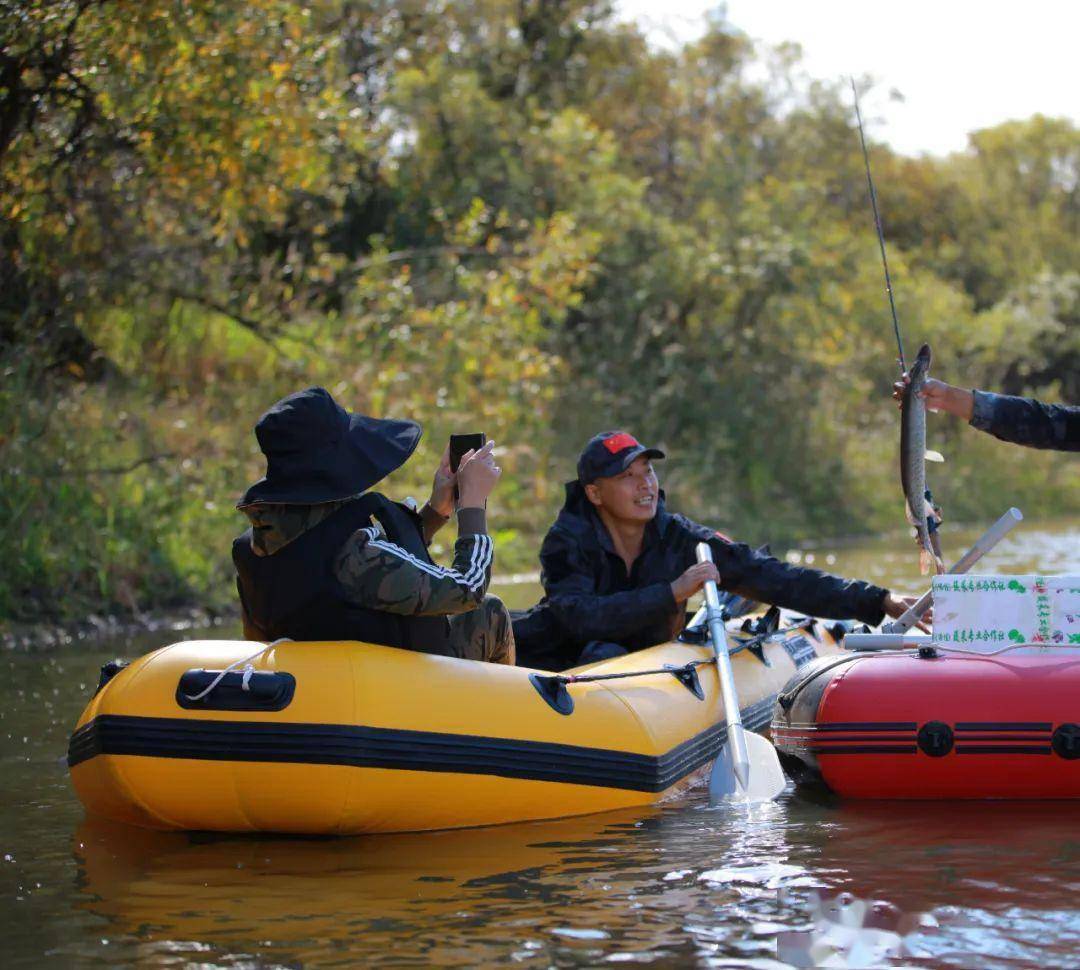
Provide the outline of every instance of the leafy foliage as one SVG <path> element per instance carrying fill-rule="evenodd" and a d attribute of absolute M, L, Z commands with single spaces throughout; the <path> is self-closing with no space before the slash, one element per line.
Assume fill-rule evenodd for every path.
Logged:
<path fill-rule="evenodd" d="M 502 567 L 529 568 L 581 442 L 602 426 L 624 425 L 670 449 L 664 480 L 681 508 L 752 541 L 877 530 L 900 523 L 891 385 L 895 354 L 857 144 L 845 92 L 822 82 L 799 86 L 797 48 L 761 51 L 718 14 L 704 37 L 675 51 L 655 50 L 603 2 L 580 0 L 314 0 L 186 0 L 0 0 L 0 553 L 11 566 L 0 583 L 0 616 L 33 616 L 231 599 L 227 542 L 240 525 L 231 502 L 262 469 L 250 425 L 278 395 L 321 382 L 352 407 L 422 419 L 429 428 L 420 454 L 386 487 L 421 497 L 448 432 L 481 428 L 501 443 L 505 475 L 496 504 Z M 968 151 L 948 158 L 906 158 L 872 147 L 905 340 L 933 343 L 939 376 L 974 385 L 1076 399 L 1080 395 L 1079 134 L 1068 121 L 1037 117 L 974 133 Z M 937 494 L 952 517 L 990 517 L 1017 500 L 1049 512 L 1076 509 L 1078 485 L 1061 458 L 1008 448 L 942 421 L 948 473 Z"/>

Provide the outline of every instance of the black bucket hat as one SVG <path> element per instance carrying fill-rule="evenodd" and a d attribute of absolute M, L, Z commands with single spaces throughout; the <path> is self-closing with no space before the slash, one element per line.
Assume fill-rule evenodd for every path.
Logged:
<path fill-rule="evenodd" d="M 241 509 L 259 503 L 318 504 L 351 498 L 365 491 L 406 462 L 418 444 L 422 431 L 420 425 L 411 421 L 375 418 L 348 412 L 322 387 L 312 387 L 283 398 L 261 416 L 255 427 L 255 434 L 267 461 L 267 474 L 247 490 L 236 507 Z"/>

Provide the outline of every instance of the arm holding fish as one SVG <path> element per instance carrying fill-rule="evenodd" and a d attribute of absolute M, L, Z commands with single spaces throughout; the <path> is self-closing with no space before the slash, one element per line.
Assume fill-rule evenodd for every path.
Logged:
<path fill-rule="evenodd" d="M 978 430 L 984 431 L 1003 441 L 1037 448 L 1070 451 L 1080 451 L 1080 407 L 1058 404 L 1048 404 L 1035 399 L 1004 395 L 978 390 L 969 390 L 934 379 L 927 379 L 922 396 L 929 410 L 946 412 L 962 419 Z M 894 397 L 899 401 L 908 380 L 906 373 L 902 380 L 894 383 Z"/>
<path fill-rule="evenodd" d="M 921 396 L 929 410 L 949 413 L 968 421 L 972 420 L 976 392 L 955 386 L 933 378 L 926 378 Z M 902 401 L 904 389 L 910 381 L 908 373 L 905 372 L 900 380 L 893 384 L 893 396 L 899 405 Z"/>

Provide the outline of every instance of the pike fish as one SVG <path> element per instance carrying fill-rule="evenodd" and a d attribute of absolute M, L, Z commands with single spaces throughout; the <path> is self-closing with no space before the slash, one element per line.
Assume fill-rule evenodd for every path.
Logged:
<path fill-rule="evenodd" d="M 927 499 L 925 463 L 929 456 L 934 460 L 943 460 L 937 453 L 926 453 L 926 406 L 920 395 L 928 375 L 931 359 L 931 348 L 923 343 L 909 372 L 910 381 L 904 390 L 901 403 L 901 442 L 900 473 L 908 520 L 916 529 L 920 547 L 920 566 L 922 574 L 927 574 L 932 566 L 937 574 L 946 571 L 935 539 L 931 531 L 931 523 L 935 521 L 935 513 Z"/>

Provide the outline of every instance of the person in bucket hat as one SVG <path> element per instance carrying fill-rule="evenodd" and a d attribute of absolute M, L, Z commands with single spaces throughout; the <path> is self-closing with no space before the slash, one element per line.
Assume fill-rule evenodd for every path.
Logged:
<path fill-rule="evenodd" d="M 490 443 L 463 456 L 456 475 L 450 473 L 447 449 L 435 474 L 430 499 L 419 512 L 370 489 L 409 459 L 421 438 L 421 427 L 413 421 L 380 419 L 346 411 L 323 387 L 312 387 L 284 397 L 260 417 L 254 431 L 267 463 L 266 475 L 247 490 L 237 506 L 249 519 L 251 527 L 232 543 L 245 635 L 253 640 L 358 640 L 448 656 L 513 664 L 515 651 L 509 616 L 502 602 L 488 593 L 494 545 L 486 529 L 485 501 L 501 475 Z M 456 484 L 458 533 L 451 567 L 435 565 L 427 550 L 432 538 L 455 511 Z"/>
<path fill-rule="evenodd" d="M 857 619 L 876 626 L 886 614 L 898 617 L 915 599 L 896 596 L 882 587 L 789 564 L 668 510 L 652 463 L 665 457 L 662 450 L 644 445 L 626 431 L 605 431 L 591 438 L 579 456 L 576 479 L 566 485 L 565 504 L 543 541 L 539 557 L 545 597 L 531 610 L 514 613 L 514 627 L 519 664 L 555 671 L 663 643 L 678 634 L 685 622 L 687 600 L 711 578 L 723 590 L 813 616 Z M 709 542 L 715 563 L 697 563 L 695 549 L 699 541 Z"/>

